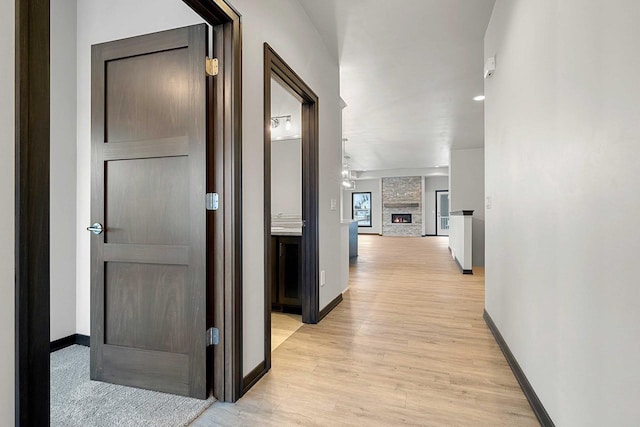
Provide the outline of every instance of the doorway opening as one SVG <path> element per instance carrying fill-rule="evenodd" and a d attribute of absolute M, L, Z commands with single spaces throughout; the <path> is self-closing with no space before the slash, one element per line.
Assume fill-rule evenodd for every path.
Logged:
<path fill-rule="evenodd" d="M 303 230 L 302 199 L 302 104 L 298 97 L 291 94 L 279 79 L 271 77 L 271 123 L 270 128 L 271 156 L 271 238 L 270 242 L 272 258 L 271 317 L 271 351 L 273 351 L 302 326 L 302 267 L 301 242 Z"/>
<path fill-rule="evenodd" d="M 263 371 L 256 374 L 254 382 L 270 369 L 272 344 L 289 336 L 303 323 L 315 323 L 319 322 L 318 227 L 318 196 L 319 192 L 318 173 L 318 97 L 270 46 L 264 43 L 264 126 L 265 166 L 264 170 L 265 200 L 264 218 L 265 222 L 265 362 Z M 274 308 L 277 314 L 272 323 Z M 272 339 L 272 324 L 275 335 Z"/>
<path fill-rule="evenodd" d="M 449 190 L 436 190 L 435 194 L 436 200 L 436 236 L 449 236 Z"/>

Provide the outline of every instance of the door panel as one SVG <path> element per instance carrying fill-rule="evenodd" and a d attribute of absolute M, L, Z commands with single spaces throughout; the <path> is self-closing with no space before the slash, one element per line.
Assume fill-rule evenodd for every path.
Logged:
<path fill-rule="evenodd" d="M 132 263 L 106 263 L 105 288 L 105 344 L 176 353 L 180 353 L 187 345 L 187 338 L 188 333 L 185 294 L 187 275 L 187 266 Z"/>
<path fill-rule="evenodd" d="M 110 161 L 106 162 L 105 191 L 108 202 L 106 206 L 106 221 L 110 224 L 105 233 L 105 241 L 109 243 L 123 243 L 177 245 L 187 245 L 189 238 L 189 193 L 188 156 Z"/>
<path fill-rule="evenodd" d="M 188 61 L 189 47 L 146 54 L 144 55 L 113 60 L 106 63 L 106 120 L 105 139 L 110 143 L 126 141 L 163 138 L 185 135 L 187 131 L 187 110 L 189 103 L 189 93 L 188 80 L 189 76 Z"/>
<path fill-rule="evenodd" d="M 207 398 L 206 363 L 206 213 L 204 204 L 206 176 L 206 80 L 204 64 L 207 48 L 207 25 L 200 25 L 92 46 L 92 222 L 103 223 L 104 233 L 91 237 L 91 379 L 201 398 Z"/>

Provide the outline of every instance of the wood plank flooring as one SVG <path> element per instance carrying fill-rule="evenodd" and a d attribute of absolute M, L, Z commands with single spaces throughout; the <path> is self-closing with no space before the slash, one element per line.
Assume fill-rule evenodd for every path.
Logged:
<path fill-rule="evenodd" d="M 294 333 L 301 327 L 303 326 L 301 315 L 292 314 L 286 313 L 272 312 L 271 317 L 271 350 L 273 351 L 283 343 Z"/>
<path fill-rule="evenodd" d="M 482 318 L 484 303 L 484 275 L 482 270 L 474 270 L 474 276 L 462 275 L 449 255 L 446 238 L 402 238 L 371 236 L 360 236 L 359 258 L 350 270 L 350 287 L 343 302 L 318 325 L 304 325 L 273 352 L 272 371 L 236 404 L 216 403 L 195 422 L 194 426 L 278 426 L 293 425 L 316 426 L 386 426 L 409 425 L 440 426 L 537 426 L 537 421 L 503 356 Z"/>

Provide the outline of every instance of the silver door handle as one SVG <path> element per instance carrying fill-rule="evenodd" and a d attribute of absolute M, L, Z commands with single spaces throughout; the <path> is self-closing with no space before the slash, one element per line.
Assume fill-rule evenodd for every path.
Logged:
<path fill-rule="evenodd" d="M 99 235 L 103 232 L 103 228 L 102 224 L 95 222 L 97 223 L 95 223 L 89 227 L 87 227 L 87 230 L 91 232 L 95 235 Z"/>

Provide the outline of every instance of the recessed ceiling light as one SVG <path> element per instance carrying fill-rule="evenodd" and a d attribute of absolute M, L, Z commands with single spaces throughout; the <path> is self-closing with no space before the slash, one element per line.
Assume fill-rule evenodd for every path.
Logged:
<path fill-rule="evenodd" d="M 483 95 L 478 95 L 473 98 L 474 101 L 481 101 L 485 100 L 485 96 Z"/>

